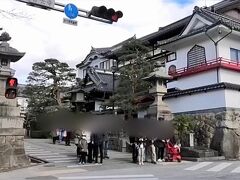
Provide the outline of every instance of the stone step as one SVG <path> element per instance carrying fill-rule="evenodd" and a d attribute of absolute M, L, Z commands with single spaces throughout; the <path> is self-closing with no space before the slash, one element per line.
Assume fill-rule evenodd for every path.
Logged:
<path fill-rule="evenodd" d="M 218 161 L 227 159 L 223 156 L 214 156 L 212 157 L 205 157 L 201 158 L 189 157 L 182 157 L 182 160 L 189 161 L 203 162 L 204 161 Z"/>
<path fill-rule="evenodd" d="M 200 158 L 211 157 L 216 157 L 218 156 L 218 152 L 214 150 L 210 149 L 203 148 L 195 147 L 197 148 L 189 147 L 182 147 L 181 150 L 181 155 L 184 157 Z"/>

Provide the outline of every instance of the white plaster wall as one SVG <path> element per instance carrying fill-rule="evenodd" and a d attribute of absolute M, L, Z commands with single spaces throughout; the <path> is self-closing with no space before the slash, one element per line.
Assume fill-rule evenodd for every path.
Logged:
<path fill-rule="evenodd" d="M 205 92 L 197 94 L 182 96 L 181 96 L 174 98 L 165 99 L 164 102 L 166 102 L 172 112 L 172 113 L 176 113 L 192 111 L 209 109 L 216 108 L 224 107 L 226 106 L 225 99 L 225 95 L 224 90 L 216 90 L 218 91 Z"/>
<path fill-rule="evenodd" d="M 100 107 L 103 102 L 101 101 L 95 101 L 95 111 L 101 111 L 102 109 Z"/>
<path fill-rule="evenodd" d="M 147 116 L 147 111 L 145 110 L 143 111 L 138 111 L 138 118 L 144 118 L 145 116 L 146 114 Z"/>
<path fill-rule="evenodd" d="M 78 68 L 77 71 L 77 77 L 75 78 L 78 78 L 83 79 L 84 78 L 83 75 L 83 70 L 87 68 L 88 67 L 81 67 L 83 68 Z"/>
<path fill-rule="evenodd" d="M 186 76 L 181 78 L 178 78 L 177 80 L 167 83 L 167 88 L 178 88 L 183 90 L 184 89 L 194 88 L 196 87 L 208 85 L 217 83 L 217 70 L 210 70 L 212 71 L 207 71 L 200 73 L 195 74 L 190 76 Z"/>
<path fill-rule="evenodd" d="M 233 90 L 229 90 L 229 89 L 225 91 L 226 105 L 226 107 L 236 108 L 240 108 L 240 91 Z"/>
<path fill-rule="evenodd" d="M 230 48 L 239 49 L 240 51 L 240 42 L 239 44 L 240 38 L 240 33 L 233 32 L 235 33 L 228 36 L 222 40 L 218 43 L 218 51 L 219 57 L 222 57 L 227 59 L 231 59 L 230 56 Z"/>
<path fill-rule="evenodd" d="M 96 67 L 100 68 L 100 63 L 107 60 L 108 59 L 97 58 L 99 59 L 94 59 L 88 66 L 93 67 L 98 66 Z M 77 76 L 78 74 L 77 78 L 83 79 L 84 78 L 83 75 L 83 70 L 87 68 L 87 66 L 84 66 L 85 67 L 78 68 L 77 71 Z M 92 59 L 94 57 L 93 55 Z"/>
<path fill-rule="evenodd" d="M 81 102 L 85 101 L 84 98 L 84 94 L 82 93 L 76 93 L 76 102 Z"/>
<path fill-rule="evenodd" d="M 176 50 L 176 59 L 175 61 L 167 62 L 166 64 L 167 72 L 170 65 L 175 65 L 177 69 L 187 67 L 187 54 L 190 49 L 195 45 L 199 45 L 200 46 L 205 47 L 206 61 L 216 59 L 215 51 L 215 47 L 213 43 L 213 42 L 208 39 L 207 40 L 205 35 L 202 35 L 202 38 L 196 38 L 191 40 L 193 41 L 188 41 L 184 43 L 180 43 L 182 44 L 178 46 Z"/>
<path fill-rule="evenodd" d="M 219 76 L 220 82 L 226 82 L 235 84 L 239 84 L 240 86 L 240 72 L 235 71 L 231 70 L 224 69 L 220 69 L 219 72 Z"/>

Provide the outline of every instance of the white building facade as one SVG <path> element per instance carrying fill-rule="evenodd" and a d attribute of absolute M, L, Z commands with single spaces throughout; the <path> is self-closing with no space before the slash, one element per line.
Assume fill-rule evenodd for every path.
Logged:
<path fill-rule="evenodd" d="M 90 52 L 86 57 L 80 64 L 76 65 L 77 69 L 77 77 L 76 75 L 77 80 L 82 82 L 80 86 L 72 91 L 71 94 L 72 97 L 71 100 L 72 105 L 75 106 L 77 111 L 88 111 L 86 112 L 93 111 L 98 112 L 112 108 L 113 108 L 113 104 L 109 103 L 109 100 L 113 93 L 114 89 L 118 84 L 118 80 L 115 78 L 116 76 L 115 72 L 118 65 L 115 59 L 108 56 L 110 54 L 121 47 L 123 43 L 131 40 L 136 37 L 134 36 L 126 40 L 111 47 L 103 48 L 92 48 Z"/>
<path fill-rule="evenodd" d="M 163 96 L 164 102 L 166 102 L 170 109 L 175 115 L 180 114 L 188 114 L 196 117 L 200 116 L 211 121 L 214 126 L 208 134 L 208 141 L 207 146 L 219 150 L 219 152 L 227 157 L 240 158 L 240 139 L 238 135 L 240 128 L 240 38 L 240 20 L 239 11 L 235 7 L 221 14 L 206 8 L 195 7 L 194 12 L 181 34 L 166 41 L 159 42 L 161 48 L 175 53 L 175 59 L 166 62 L 166 68 L 173 79 L 167 83 L 168 92 Z"/>

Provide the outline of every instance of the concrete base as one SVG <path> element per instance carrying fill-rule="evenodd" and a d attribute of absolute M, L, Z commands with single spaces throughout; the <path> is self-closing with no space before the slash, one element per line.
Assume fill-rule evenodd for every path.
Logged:
<path fill-rule="evenodd" d="M 218 152 L 215 150 L 210 149 L 202 147 L 183 147 L 182 146 L 181 151 L 182 160 L 193 161 L 199 161 L 197 162 L 204 161 L 210 161 L 223 160 L 226 158 L 223 156 L 218 156 Z"/>

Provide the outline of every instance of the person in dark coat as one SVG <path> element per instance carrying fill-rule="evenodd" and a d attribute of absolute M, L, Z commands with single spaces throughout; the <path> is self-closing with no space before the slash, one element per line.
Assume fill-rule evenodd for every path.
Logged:
<path fill-rule="evenodd" d="M 86 135 L 84 133 L 79 141 L 78 145 L 80 152 L 79 164 L 86 164 L 86 157 L 88 148 L 88 144 L 86 139 Z"/>
<path fill-rule="evenodd" d="M 138 147 L 137 149 L 138 145 L 138 141 L 136 137 L 130 136 L 129 138 L 132 149 L 132 159 L 133 163 L 137 163 L 138 159 Z"/>
<path fill-rule="evenodd" d="M 66 131 L 65 144 L 66 146 L 70 146 L 71 135 L 72 135 L 70 130 L 68 130 Z"/>
<path fill-rule="evenodd" d="M 160 139 L 158 139 L 154 141 L 154 144 L 157 150 L 157 161 L 159 162 L 163 161 L 164 157 L 164 152 L 165 146 L 164 142 Z"/>
<path fill-rule="evenodd" d="M 87 159 L 88 163 L 92 163 L 93 159 L 93 149 L 94 151 L 93 146 L 94 148 L 93 144 L 94 146 L 93 141 L 93 136 L 89 131 L 89 136 L 90 136 L 88 144 L 88 161 Z"/>
<path fill-rule="evenodd" d="M 92 139 L 93 137 L 93 155 L 95 163 L 98 163 L 98 155 L 100 152 L 100 164 L 104 163 L 103 162 L 103 134 L 97 133 L 99 134 L 93 134 Z"/>

